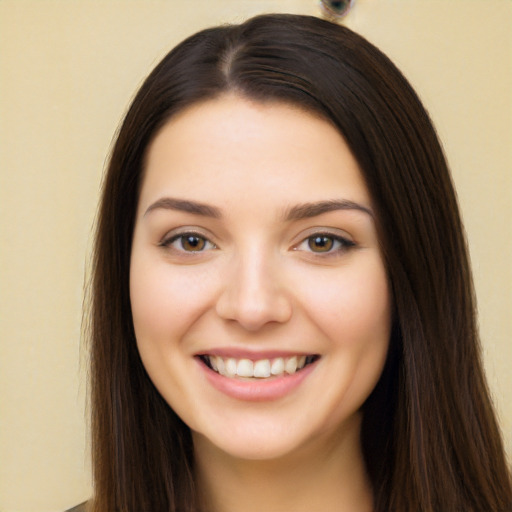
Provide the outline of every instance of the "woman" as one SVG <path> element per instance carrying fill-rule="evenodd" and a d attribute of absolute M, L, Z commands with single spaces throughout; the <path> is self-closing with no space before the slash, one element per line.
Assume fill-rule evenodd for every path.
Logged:
<path fill-rule="evenodd" d="M 512 496 L 510 478 L 480 359 L 471 278 L 462 226 L 445 159 L 430 120 L 411 87 L 384 54 L 348 29 L 312 17 L 267 14 L 244 23 L 201 31 L 170 52 L 148 77 L 135 98 L 120 129 L 105 180 L 96 236 L 90 328 L 94 494 L 93 510 L 227 512 L 233 510 L 302 511 L 510 511 Z"/>

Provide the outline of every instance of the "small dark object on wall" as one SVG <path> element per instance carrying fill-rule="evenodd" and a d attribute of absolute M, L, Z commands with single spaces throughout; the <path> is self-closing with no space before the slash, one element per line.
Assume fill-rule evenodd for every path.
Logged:
<path fill-rule="evenodd" d="M 339 19 L 347 14 L 349 10 L 352 6 L 355 0 L 321 0 L 320 4 L 322 11 L 327 18 L 335 20 Z"/>

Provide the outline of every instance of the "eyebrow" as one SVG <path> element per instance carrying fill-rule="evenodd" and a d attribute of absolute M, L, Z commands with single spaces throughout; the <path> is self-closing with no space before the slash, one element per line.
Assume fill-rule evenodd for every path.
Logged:
<path fill-rule="evenodd" d="M 216 218 L 222 218 L 221 210 L 213 206 L 194 201 L 165 197 L 156 201 L 149 206 L 144 214 L 144 216 L 150 212 L 157 209 L 166 209 L 186 212 L 202 216 Z"/>
<path fill-rule="evenodd" d="M 285 210 L 284 217 L 284 221 L 295 221 L 315 217 L 332 211 L 343 210 L 354 210 L 362 212 L 373 218 L 374 216 L 373 212 L 370 208 L 353 201 L 342 199 L 340 200 L 329 200 L 299 204 Z M 156 209 L 165 209 L 181 211 L 193 214 L 218 219 L 222 218 L 222 213 L 220 209 L 214 206 L 190 200 L 165 197 L 159 199 L 150 205 L 145 212 L 144 216 Z"/>
<path fill-rule="evenodd" d="M 285 221 L 295 221 L 315 217 L 328 212 L 340 210 L 354 210 L 362 212 L 374 218 L 374 213 L 370 208 L 353 201 L 342 199 L 344 200 L 331 200 L 307 203 L 296 205 L 288 209 L 285 213 Z"/>

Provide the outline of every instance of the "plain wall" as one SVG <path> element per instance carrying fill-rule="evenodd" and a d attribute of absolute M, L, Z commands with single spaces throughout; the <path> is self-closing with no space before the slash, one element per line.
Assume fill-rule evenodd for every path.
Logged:
<path fill-rule="evenodd" d="M 157 61 L 178 41 L 198 29 L 221 22 L 240 21 L 259 12 L 290 12 L 319 15 L 317 0 L 216 0 L 96 0 L 0 0 L 0 512 L 36 512 L 64 510 L 91 495 L 86 431 L 85 394 L 86 368 L 78 365 L 85 258 L 88 253 L 101 176 L 113 135 L 132 94 Z M 366 36 L 393 59 L 416 88 L 434 119 L 451 165 L 465 221 L 474 269 L 485 363 L 502 424 L 508 451 L 512 455 L 512 346 L 510 339 L 512 329 L 512 2 L 508 0 L 358 0 L 344 23 Z"/>

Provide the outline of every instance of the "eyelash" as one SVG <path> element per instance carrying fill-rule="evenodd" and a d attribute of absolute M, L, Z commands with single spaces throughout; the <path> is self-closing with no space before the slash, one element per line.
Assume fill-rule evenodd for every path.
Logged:
<path fill-rule="evenodd" d="M 346 252 L 356 245 L 353 241 L 347 239 L 341 236 L 326 232 L 318 232 L 310 235 L 293 247 L 293 250 L 302 250 L 322 257 L 335 256 Z M 178 252 L 187 253 L 199 253 L 218 248 L 217 246 L 200 233 L 192 232 L 184 232 L 172 236 L 163 240 L 159 245 L 162 247 L 172 249 Z M 320 243 L 320 239 L 323 239 L 323 243 L 332 245 L 325 250 L 315 251 L 311 246 L 315 239 Z M 197 250 L 192 250 L 184 248 L 184 243 L 187 243 L 187 238 L 189 243 L 194 239 L 196 243 L 204 245 Z M 173 245 L 178 242 L 180 247 Z"/>
<path fill-rule="evenodd" d="M 294 247 L 294 250 L 303 250 L 322 257 L 337 256 L 346 252 L 357 245 L 354 242 L 341 236 L 326 232 L 319 232 L 311 234 Z M 314 251 L 311 246 L 311 244 L 315 239 L 317 240 L 321 239 L 329 241 L 326 243 L 332 242 L 332 246 L 323 251 Z M 306 249 L 300 248 L 307 245 Z"/>
<path fill-rule="evenodd" d="M 216 249 L 217 247 L 203 235 L 199 233 L 193 232 L 183 232 L 164 239 L 159 245 L 162 247 L 172 249 L 177 252 L 188 253 L 199 253 L 204 252 L 207 250 Z M 194 239 L 200 243 L 203 242 L 208 247 L 203 247 L 198 250 L 187 250 L 183 245 L 188 240 Z M 180 247 L 179 248 L 173 245 L 177 242 L 180 242 Z"/>

